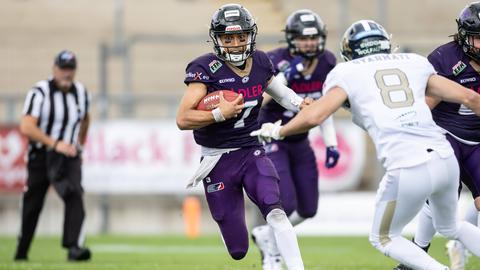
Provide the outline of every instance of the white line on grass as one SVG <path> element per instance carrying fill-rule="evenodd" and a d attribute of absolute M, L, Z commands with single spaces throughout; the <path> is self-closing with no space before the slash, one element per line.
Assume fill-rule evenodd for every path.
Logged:
<path fill-rule="evenodd" d="M 195 246 L 156 246 L 142 245 L 120 244 L 97 244 L 91 246 L 92 252 L 105 253 L 173 253 L 221 253 L 225 252 L 225 247 L 203 245 Z"/>

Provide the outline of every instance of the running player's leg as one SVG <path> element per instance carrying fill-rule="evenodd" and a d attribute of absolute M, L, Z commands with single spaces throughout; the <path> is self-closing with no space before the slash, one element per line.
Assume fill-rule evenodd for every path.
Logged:
<path fill-rule="evenodd" d="M 401 236 L 402 230 L 415 216 L 421 208 L 432 189 L 431 180 L 425 165 L 423 164 L 415 167 L 399 169 L 388 171 L 383 178 L 377 193 L 376 208 L 372 230 L 370 237 L 371 244 L 378 249 L 384 254 L 398 261 L 404 265 L 416 269 L 439 269 L 443 270 L 447 268 L 436 261 L 415 244 Z"/>
<path fill-rule="evenodd" d="M 288 219 L 286 214 L 281 206 L 279 189 L 278 184 L 279 179 L 272 162 L 265 155 L 264 151 L 259 149 L 252 149 L 249 156 L 245 158 L 248 164 L 244 173 L 243 183 L 246 193 L 249 197 L 259 208 L 266 220 L 268 224 L 272 227 L 277 245 L 288 269 L 304 269 L 303 263 L 298 245 L 297 238 L 292 226 Z"/>
<path fill-rule="evenodd" d="M 444 165 L 431 165 L 429 168 L 430 173 L 435 178 L 437 187 L 429 198 L 435 229 L 440 233 L 450 239 L 455 239 L 460 241 L 468 249 L 478 257 L 480 254 L 480 229 L 467 222 L 463 221 L 457 224 L 456 216 L 457 204 L 457 196 L 458 164 L 456 160 L 451 158 L 446 161 Z"/>
<path fill-rule="evenodd" d="M 222 156 L 220 160 L 215 167 L 203 181 L 205 194 L 212 217 L 217 223 L 219 227 L 226 247 L 232 258 L 238 260 L 243 258 L 246 254 L 248 250 L 248 234 L 245 221 L 245 215 L 243 191 L 241 184 L 241 177 L 238 164 L 238 156 L 242 150 L 238 150 Z"/>
<path fill-rule="evenodd" d="M 297 201 L 297 207 L 296 211 L 298 215 L 297 219 L 292 215 L 290 219 L 294 226 L 306 219 L 315 216 L 318 208 L 319 192 L 318 185 L 319 175 L 315 156 L 308 139 L 302 141 L 297 143 L 291 148 L 289 153 L 291 157 L 292 167 L 292 175 L 296 193 Z"/>
<path fill-rule="evenodd" d="M 280 178 L 279 185 L 281 202 L 284 210 L 288 215 L 294 211 L 296 207 L 296 202 L 295 187 L 292 180 L 290 166 L 290 161 L 288 155 L 288 142 L 278 141 L 274 141 L 264 147 L 267 155 L 273 163 Z M 262 257 L 262 268 L 270 270 L 282 269 L 282 262 L 280 252 L 278 249 L 273 231 L 270 225 L 265 224 L 256 227 L 251 230 L 252 238 L 259 249 Z"/>

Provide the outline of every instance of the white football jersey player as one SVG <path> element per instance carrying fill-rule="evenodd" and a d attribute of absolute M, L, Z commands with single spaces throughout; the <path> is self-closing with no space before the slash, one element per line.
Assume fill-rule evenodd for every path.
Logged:
<path fill-rule="evenodd" d="M 425 91 L 429 77 L 436 72 L 427 59 L 419 55 L 411 53 L 407 54 L 376 54 L 338 64 L 329 74 L 324 85 L 324 94 L 334 87 L 339 86 L 347 92 L 354 123 L 367 130 L 376 147 L 378 159 L 382 162 L 386 169 L 404 168 L 413 166 L 423 163 L 429 159 L 428 149 L 435 149 L 441 157 L 445 158 L 453 154 L 453 150 L 440 129 L 433 120 L 430 110 L 425 102 Z"/>

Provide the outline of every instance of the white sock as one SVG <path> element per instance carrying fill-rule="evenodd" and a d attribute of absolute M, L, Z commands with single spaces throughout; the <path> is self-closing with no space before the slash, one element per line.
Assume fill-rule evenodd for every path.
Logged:
<path fill-rule="evenodd" d="M 306 220 L 306 219 L 300 216 L 297 211 L 295 211 L 288 217 L 290 221 L 290 224 L 291 222 L 292 226 L 295 226 L 301 223 Z"/>
<path fill-rule="evenodd" d="M 458 226 L 457 235 L 457 240 L 461 242 L 464 246 L 476 256 L 480 256 L 480 229 L 477 227 L 467 222 L 463 221 L 459 222 Z"/>
<path fill-rule="evenodd" d="M 467 207 L 464 218 L 465 220 L 466 221 L 474 225 L 474 226 L 478 226 L 478 217 L 479 213 L 474 203 L 472 203 Z"/>
<path fill-rule="evenodd" d="M 427 247 L 436 233 L 436 229 L 434 227 L 430 208 L 428 204 L 425 204 L 419 213 L 417 229 L 414 238 L 414 242 L 421 247 Z"/>
<path fill-rule="evenodd" d="M 400 236 L 391 239 L 391 240 L 386 246 L 382 246 L 376 247 L 386 255 L 398 261 L 404 265 L 414 269 L 437 270 L 448 270 L 448 267 L 439 263 L 425 252 L 421 248 L 414 244 L 410 241 Z"/>
<path fill-rule="evenodd" d="M 266 218 L 267 223 L 272 227 L 274 235 L 276 240 L 277 246 L 284 260 L 286 265 L 289 270 L 303 270 L 304 267 L 299 248 L 296 235 L 291 224 L 288 219 L 284 211 L 280 209 L 276 208 L 269 212 Z"/>

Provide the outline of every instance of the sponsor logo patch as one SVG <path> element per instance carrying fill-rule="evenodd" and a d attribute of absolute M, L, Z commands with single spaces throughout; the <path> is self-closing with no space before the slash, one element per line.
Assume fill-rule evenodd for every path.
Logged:
<path fill-rule="evenodd" d="M 477 81 L 477 78 L 476 77 L 473 77 L 469 78 L 462 79 L 461 78 L 460 83 L 464 84 L 462 83 L 475 82 Z"/>
<path fill-rule="evenodd" d="M 289 62 L 286 60 L 281 60 L 277 65 L 278 70 L 283 72 L 284 71 L 290 66 Z"/>
<path fill-rule="evenodd" d="M 242 29 L 243 28 L 239 25 L 233 25 L 231 26 L 227 26 L 225 30 L 226 32 L 235 31 L 241 31 Z"/>
<path fill-rule="evenodd" d="M 210 193 L 211 193 L 223 190 L 225 187 L 223 182 L 218 182 L 220 183 L 211 184 L 207 186 L 207 192 Z"/>
<path fill-rule="evenodd" d="M 219 83 L 231 83 L 235 82 L 235 78 L 226 78 L 225 79 L 221 79 L 220 78 Z"/>
<path fill-rule="evenodd" d="M 239 10 L 229 10 L 224 12 L 224 16 L 225 18 L 237 16 L 237 17 L 241 15 L 240 14 Z"/>
<path fill-rule="evenodd" d="M 211 72 L 214 73 L 221 67 L 222 67 L 222 63 L 221 62 L 217 60 L 214 60 L 208 64 L 209 67 Z"/>
<path fill-rule="evenodd" d="M 311 14 L 305 14 L 300 16 L 300 20 L 303 22 L 315 21 L 315 16 Z"/>
<path fill-rule="evenodd" d="M 202 72 L 198 72 L 192 73 L 194 72 L 188 72 L 186 75 L 187 78 L 193 78 L 193 80 L 209 80 L 210 77 L 207 75 L 203 75 L 203 73 Z"/>
<path fill-rule="evenodd" d="M 304 28 L 302 32 L 302 35 L 316 35 L 318 34 L 318 30 L 314 27 L 310 27 L 308 28 Z"/>
<path fill-rule="evenodd" d="M 460 60 L 457 64 L 452 67 L 453 75 L 456 76 L 462 72 L 467 66 L 466 64 L 461 61 Z"/>

